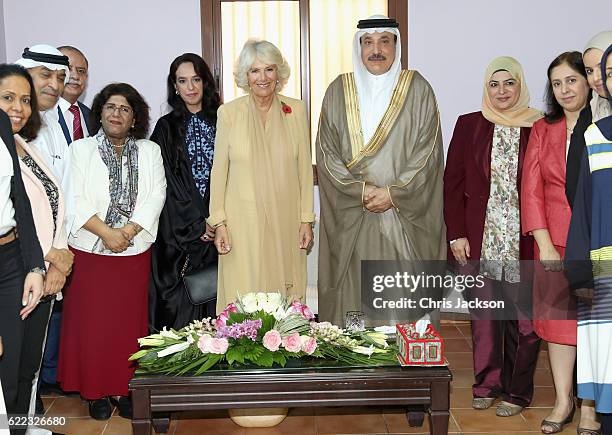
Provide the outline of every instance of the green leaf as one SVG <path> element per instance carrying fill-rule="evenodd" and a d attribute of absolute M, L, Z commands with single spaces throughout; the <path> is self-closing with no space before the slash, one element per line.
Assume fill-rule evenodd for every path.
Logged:
<path fill-rule="evenodd" d="M 229 348 L 226 354 L 226 358 L 227 360 L 230 365 L 235 361 L 240 362 L 238 363 L 244 364 L 244 355 L 241 346 L 235 346 L 237 347 Z"/>
<path fill-rule="evenodd" d="M 186 373 L 198 366 L 202 364 L 209 358 L 209 354 L 203 354 L 201 357 L 177 371 L 177 375 L 181 375 Z M 171 372 L 174 372 L 176 370 L 171 369 Z"/>
<path fill-rule="evenodd" d="M 266 349 L 261 346 L 257 345 L 258 346 L 254 345 L 255 346 L 250 346 L 244 350 L 243 356 L 244 360 L 248 360 L 253 362 L 256 363 L 259 358 L 266 350 Z"/>
<path fill-rule="evenodd" d="M 264 350 L 261 354 L 257 359 L 252 362 L 254 362 L 258 365 L 264 367 L 272 367 L 274 360 L 273 354 L 270 350 L 265 349 Z"/>
<path fill-rule="evenodd" d="M 157 352 L 155 351 L 151 351 L 145 355 L 140 359 L 139 363 L 142 364 L 146 364 L 150 362 L 152 362 L 158 359 Z"/>
<path fill-rule="evenodd" d="M 242 313 L 232 312 L 230 313 L 229 314 L 229 318 L 227 322 L 228 326 L 235 323 L 240 323 L 247 319 L 248 315 L 246 313 Z"/>
<path fill-rule="evenodd" d="M 224 355 L 210 354 L 209 358 L 208 359 L 194 374 L 195 376 L 199 375 L 208 370 L 218 363 L 219 362 L 224 358 Z"/>
<path fill-rule="evenodd" d="M 272 329 L 273 329 L 276 322 L 276 320 L 273 315 L 268 314 L 264 314 L 262 318 L 262 327 L 260 328 L 261 336 L 266 335 L 264 334 Z"/>
<path fill-rule="evenodd" d="M 283 353 L 282 351 L 275 351 L 277 352 L 272 352 L 273 361 L 283 367 L 286 365 L 287 359 Z"/>

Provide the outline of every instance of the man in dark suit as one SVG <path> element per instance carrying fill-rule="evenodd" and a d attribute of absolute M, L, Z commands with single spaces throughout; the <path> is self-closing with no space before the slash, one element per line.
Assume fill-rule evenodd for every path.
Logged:
<path fill-rule="evenodd" d="M 89 128 L 89 121 L 90 109 L 78 100 L 82 95 L 86 89 L 88 77 L 88 61 L 82 52 L 77 48 L 70 46 L 62 46 L 57 49 L 63 54 L 69 58 L 69 68 L 70 72 L 68 82 L 65 87 L 57 106 L 58 114 L 58 120 L 68 144 L 76 140 L 89 136 L 96 132 L 91 132 Z"/>

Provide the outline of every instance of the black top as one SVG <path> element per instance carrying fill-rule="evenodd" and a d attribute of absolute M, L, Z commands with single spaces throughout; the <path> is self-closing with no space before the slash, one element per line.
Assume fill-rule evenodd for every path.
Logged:
<path fill-rule="evenodd" d="M 581 112 L 571 135 L 567 158 L 566 173 L 566 197 L 571 208 L 573 208 L 580 172 L 582 157 L 583 152 L 586 146 L 584 134 L 587 129 L 592 122 L 592 115 L 590 106 L 588 103 Z"/>
<path fill-rule="evenodd" d="M 10 195 L 15 211 L 15 220 L 17 224 L 18 238 L 25 270 L 29 271 L 35 268 L 45 268 L 44 260 L 42 250 L 37 236 L 32 214 L 30 202 L 25 189 L 21 175 L 21 171 L 18 158 L 10 121 L 7 115 L 0 109 L 0 136 L 7 148 L 10 154 L 12 159 L 14 175 L 11 180 L 11 186 Z"/>

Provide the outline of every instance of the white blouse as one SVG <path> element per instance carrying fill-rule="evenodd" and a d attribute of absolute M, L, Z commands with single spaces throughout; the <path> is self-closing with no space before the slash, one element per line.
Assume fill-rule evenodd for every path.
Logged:
<path fill-rule="evenodd" d="M 3 235 L 14 227 L 16 226 L 14 205 L 10 197 L 11 179 L 14 174 L 12 158 L 4 142 L 0 138 L 0 235 Z"/>
<path fill-rule="evenodd" d="M 67 196 L 66 213 L 66 225 L 69 231 L 68 244 L 75 249 L 105 255 L 113 255 L 126 256 L 139 254 L 147 250 L 156 239 L 159 217 L 165 201 L 166 191 L 166 183 L 163 163 L 159 147 L 156 143 L 145 139 L 137 140 L 138 152 L 138 194 L 132 216 L 130 220 L 144 228 L 133 238 L 133 245 L 123 252 L 116 254 L 106 250 L 99 252 L 93 248 L 100 238 L 82 227 L 95 214 L 104 222 L 110 201 L 108 168 L 100 156 L 96 136 L 75 141 L 70 147 L 70 167 L 68 173 L 70 180 Z"/>

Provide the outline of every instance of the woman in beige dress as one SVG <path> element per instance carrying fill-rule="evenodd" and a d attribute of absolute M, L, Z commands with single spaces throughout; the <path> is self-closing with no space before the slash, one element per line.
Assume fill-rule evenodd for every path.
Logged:
<path fill-rule="evenodd" d="M 215 157 L 211 177 L 211 196 L 209 224 L 216 228 L 215 243 L 220 255 L 217 311 L 221 311 L 239 295 L 255 291 L 276 292 L 301 298 L 305 296 L 306 278 L 306 254 L 313 241 L 312 225 L 314 221 L 313 202 L 313 181 L 306 109 L 304 102 L 278 94 L 289 78 L 289 66 L 276 46 L 267 41 L 250 40 L 244 46 L 236 64 L 234 75 L 236 84 L 248 94 L 221 106 L 218 111 Z"/>

